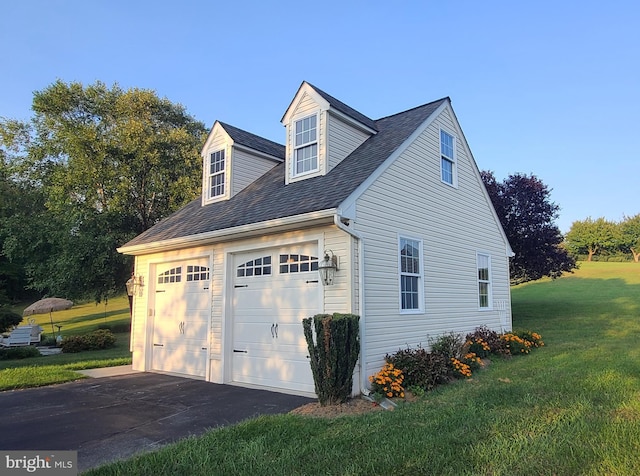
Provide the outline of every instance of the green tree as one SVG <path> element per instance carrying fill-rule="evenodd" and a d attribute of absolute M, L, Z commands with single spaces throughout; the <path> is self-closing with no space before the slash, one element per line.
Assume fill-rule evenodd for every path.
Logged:
<path fill-rule="evenodd" d="M 510 244 L 515 254 L 510 260 L 510 274 L 512 283 L 516 284 L 539 279 L 545 276 L 554 278 L 571 271 L 576 267 L 575 261 L 563 246 L 563 237 L 555 222 L 560 206 L 550 201 L 550 191 L 546 185 L 534 175 L 512 174 L 502 182 L 498 182 L 491 171 L 482 171 L 481 176 Z"/>
<path fill-rule="evenodd" d="M 593 256 L 602 251 L 611 251 L 615 249 L 618 243 L 618 232 L 616 224 L 601 217 L 595 220 L 589 217 L 587 219 L 573 222 L 572 226 L 566 236 L 566 241 L 568 249 L 575 254 L 588 254 L 587 261 L 592 261 Z"/>
<path fill-rule="evenodd" d="M 635 263 L 640 262 L 640 214 L 630 217 L 625 217 L 623 221 L 619 224 L 620 230 L 620 240 L 621 248 L 625 251 L 631 251 Z"/>
<path fill-rule="evenodd" d="M 31 287 L 39 291 L 74 298 L 91 296 L 99 301 L 120 290 L 130 271 L 130 259 L 117 254 L 116 248 L 199 195 L 201 179 L 201 160 L 199 153 L 206 131 L 205 126 L 187 114 L 182 106 L 160 98 L 153 91 L 137 89 L 122 90 L 116 85 L 110 88 L 100 82 L 88 86 L 58 81 L 47 88 L 34 94 L 33 106 L 34 116 L 28 123 L 4 120 L 0 124 L 5 154 L 11 154 L 23 180 L 37 188 L 44 198 L 44 211 L 22 223 L 14 223 L 5 253 L 12 259 L 26 259 L 25 267 Z M 27 243 L 17 237 L 27 235 L 31 238 Z"/>

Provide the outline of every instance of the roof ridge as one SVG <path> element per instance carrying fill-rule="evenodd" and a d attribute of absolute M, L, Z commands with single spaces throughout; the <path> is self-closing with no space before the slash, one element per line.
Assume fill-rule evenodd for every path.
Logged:
<path fill-rule="evenodd" d="M 427 106 L 431 106 L 437 103 L 447 100 L 450 102 L 450 96 L 446 96 L 439 99 L 420 105 L 411 108 L 406 110 L 402 111 L 386 116 L 384 116 L 375 120 L 376 124 L 379 121 L 387 119 L 419 109 Z"/>

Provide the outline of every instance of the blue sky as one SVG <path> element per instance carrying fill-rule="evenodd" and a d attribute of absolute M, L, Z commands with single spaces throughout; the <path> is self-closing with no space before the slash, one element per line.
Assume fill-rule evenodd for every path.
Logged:
<path fill-rule="evenodd" d="M 322 2 L 260 1 L 130 1 L 22 0 L 3 3 L 0 9 L 0 48 L 3 70 L 0 74 L 0 117 L 28 120 L 34 91 L 42 90 L 56 80 L 104 83 L 155 90 L 159 95 L 184 106 L 189 113 L 209 127 L 218 119 L 279 142 L 284 142 L 284 129 L 279 121 L 301 82 L 305 79 L 375 120 L 449 95 L 480 170 L 492 170 L 500 181 L 512 172 L 533 173 L 553 190 L 551 199 L 562 207 L 557 224 L 566 233 L 574 220 L 603 216 L 616 221 L 640 212 L 639 172 L 640 126 L 640 5 L 635 1 L 584 2 L 540 1 L 530 2 L 494 1 L 326 1 Z"/>

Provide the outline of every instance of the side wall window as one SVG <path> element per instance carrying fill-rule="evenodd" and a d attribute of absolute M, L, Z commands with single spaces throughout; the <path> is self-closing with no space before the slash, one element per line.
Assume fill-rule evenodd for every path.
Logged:
<path fill-rule="evenodd" d="M 399 237 L 399 272 L 400 280 L 399 284 L 400 292 L 400 307 L 401 311 L 409 312 L 414 311 L 423 311 L 423 289 L 424 285 L 423 278 L 422 255 L 422 240 L 418 240 L 404 237 Z"/>
<path fill-rule="evenodd" d="M 449 185 L 456 186 L 457 178 L 455 151 L 455 138 L 450 134 L 440 129 L 440 142 L 441 164 L 441 180 Z"/>
<path fill-rule="evenodd" d="M 490 255 L 482 253 L 477 253 L 477 266 L 478 288 L 478 296 L 479 308 L 483 309 L 487 309 L 491 308 L 491 297 L 492 293 L 491 278 L 491 262 Z"/>

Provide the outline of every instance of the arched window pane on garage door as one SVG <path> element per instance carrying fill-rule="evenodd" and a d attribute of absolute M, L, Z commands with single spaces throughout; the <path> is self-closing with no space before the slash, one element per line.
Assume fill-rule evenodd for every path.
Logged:
<path fill-rule="evenodd" d="M 182 266 L 176 267 L 168 270 L 158 275 L 158 284 L 177 283 L 181 282 Z"/>
<path fill-rule="evenodd" d="M 196 281 L 207 281 L 210 279 L 209 268 L 204 266 L 188 265 L 187 268 L 186 278 L 187 282 Z"/>
<path fill-rule="evenodd" d="M 242 264 L 237 267 L 237 277 L 241 277 L 264 276 L 272 274 L 271 260 L 271 256 L 266 256 L 255 259 Z"/>
<path fill-rule="evenodd" d="M 297 254 L 281 254 L 279 260 L 280 265 L 279 268 L 281 274 L 314 271 L 318 270 L 318 258 L 313 256 Z"/>

